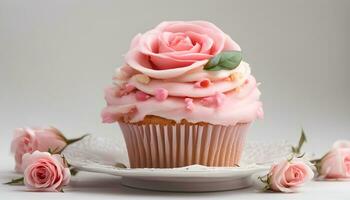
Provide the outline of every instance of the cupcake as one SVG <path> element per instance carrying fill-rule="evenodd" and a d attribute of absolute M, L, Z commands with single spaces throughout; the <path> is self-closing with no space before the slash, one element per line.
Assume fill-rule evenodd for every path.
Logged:
<path fill-rule="evenodd" d="M 107 105 L 103 110 L 101 115 L 104 123 L 118 123 L 122 131 L 126 144 L 131 168 L 166 168 L 181 167 L 196 164 L 207 166 L 222 166 L 229 167 L 238 166 L 244 144 L 248 128 L 255 119 L 263 117 L 262 104 L 259 100 L 260 92 L 257 87 L 257 83 L 251 72 L 249 65 L 243 61 L 240 46 L 214 24 L 204 21 L 171 21 L 163 22 L 153 29 L 135 36 L 125 57 L 125 64 L 117 69 L 113 79 L 114 85 L 106 89 L 105 98 Z"/>

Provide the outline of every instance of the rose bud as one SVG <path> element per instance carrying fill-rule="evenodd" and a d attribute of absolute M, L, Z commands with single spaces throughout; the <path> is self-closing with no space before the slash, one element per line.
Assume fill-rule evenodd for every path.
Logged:
<path fill-rule="evenodd" d="M 23 172 L 22 161 L 22 156 L 26 153 L 31 153 L 37 150 L 44 152 L 59 153 L 68 145 L 78 141 L 82 139 L 88 135 L 84 135 L 78 138 L 72 139 L 68 139 L 57 129 L 53 127 L 49 127 L 47 128 L 19 128 L 15 129 L 14 136 L 11 145 L 11 151 L 15 156 L 15 160 L 16 164 L 15 169 L 18 172 Z"/>
<path fill-rule="evenodd" d="M 349 148 L 338 147 L 333 149 L 329 152 L 319 161 L 317 161 L 316 165 L 318 169 L 319 176 L 322 178 L 329 179 L 333 179 L 350 178 L 350 148 Z"/>
<path fill-rule="evenodd" d="M 49 149 L 56 151 L 62 150 L 67 144 L 67 143 L 61 132 L 58 129 L 51 127 L 47 128 L 19 128 L 15 129 L 14 137 L 11 144 L 11 151 L 15 156 L 15 160 L 16 164 L 15 169 L 18 172 L 23 172 L 22 165 L 22 156 L 26 153 L 31 153 L 37 150 L 42 151 L 49 151 Z"/>

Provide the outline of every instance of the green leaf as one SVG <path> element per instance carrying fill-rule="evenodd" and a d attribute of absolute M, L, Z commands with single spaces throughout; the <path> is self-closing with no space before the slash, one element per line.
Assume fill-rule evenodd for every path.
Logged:
<path fill-rule="evenodd" d="M 302 147 L 307 140 L 304 130 L 302 129 L 300 138 L 298 144 L 298 146 L 294 147 L 292 147 L 292 152 L 297 155 L 299 155 L 301 152 Z"/>
<path fill-rule="evenodd" d="M 23 185 L 24 183 L 24 177 L 20 177 L 22 178 L 13 179 L 9 182 L 4 183 L 4 184 L 9 185 Z"/>
<path fill-rule="evenodd" d="M 71 139 L 67 139 L 66 141 L 68 146 L 69 145 L 72 144 L 81 140 L 90 135 L 91 134 L 84 134 L 84 135 L 78 138 Z"/>
<path fill-rule="evenodd" d="M 214 57 L 210 59 L 206 65 L 204 66 L 204 70 L 212 71 L 227 70 L 232 70 L 236 68 L 240 63 L 242 60 L 242 52 L 240 51 L 225 51 L 218 54 Z"/>
<path fill-rule="evenodd" d="M 71 169 L 70 167 L 70 172 L 72 176 L 78 175 L 76 174 L 79 172 L 78 169 L 72 167 Z"/>
<path fill-rule="evenodd" d="M 267 179 L 267 175 L 263 175 L 265 176 L 258 176 L 258 180 L 259 180 L 263 183 L 268 183 Z"/>
<path fill-rule="evenodd" d="M 122 163 L 116 163 L 114 166 L 118 168 L 127 168 L 126 165 L 125 165 Z"/>
<path fill-rule="evenodd" d="M 299 158 L 303 158 L 305 155 L 305 151 L 304 153 L 296 157 Z"/>
<path fill-rule="evenodd" d="M 204 70 L 211 71 L 217 71 L 225 69 L 226 68 L 224 68 L 221 66 L 218 65 L 210 68 L 204 68 Z"/>

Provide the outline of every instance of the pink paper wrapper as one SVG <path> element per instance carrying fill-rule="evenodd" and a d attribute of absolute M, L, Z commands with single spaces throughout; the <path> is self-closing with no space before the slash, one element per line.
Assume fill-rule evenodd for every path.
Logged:
<path fill-rule="evenodd" d="M 131 168 L 168 168 L 181 167 L 196 164 L 208 166 L 236 166 L 239 162 L 245 140 L 246 133 L 250 123 L 242 123 L 232 126 L 210 125 L 202 125 L 180 124 L 172 125 L 146 124 L 142 125 L 119 122 L 126 144 Z"/>

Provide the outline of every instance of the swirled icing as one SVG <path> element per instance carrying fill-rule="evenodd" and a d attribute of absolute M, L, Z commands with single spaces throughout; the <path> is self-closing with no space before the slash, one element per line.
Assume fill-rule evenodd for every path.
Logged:
<path fill-rule="evenodd" d="M 262 104 L 259 100 L 260 95 L 255 78 L 250 73 L 250 68 L 248 64 L 242 61 L 240 65 L 234 70 L 224 70 L 217 72 L 213 72 L 202 70 L 203 64 L 198 71 L 194 70 L 190 70 L 180 73 L 168 79 L 158 79 L 163 75 L 169 78 L 169 73 L 158 73 L 157 76 L 148 77 L 147 82 L 138 81 L 135 74 L 151 75 L 148 73 L 141 73 L 135 67 L 136 72 L 128 69 L 131 66 L 125 66 L 128 72 L 121 78 L 123 81 L 117 85 L 107 88 L 105 92 L 105 98 L 107 105 L 102 112 L 103 121 L 107 123 L 112 123 L 117 121 L 122 117 L 128 115 L 130 122 L 135 122 L 142 121 L 146 115 L 154 115 L 180 122 L 183 118 L 192 123 L 203 122 L 224 125 L 232 125 L 238 123 L 247 123 L 263 116 Z M 156 98 L 156 90 L 160 88 L 167 91 L 167 98 L 161 101 Z M 203 88 L 195 86 L 195 82 L 205 79 L 212 81 L 210 86 Z M 147 95 L 147 99 L 140 101 L 135 95 L 139 91 Z M 122 93 L 119 92 L 125 90 L 125 85 L 132 86 L 130 90 Z M 233 74 L 238 74 L 238 77 L 232 77 Z M 211 100 L 216 102 L 211 104 Z M 215 98 L 220 98 L 216 101 Z"/>

